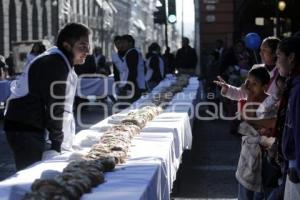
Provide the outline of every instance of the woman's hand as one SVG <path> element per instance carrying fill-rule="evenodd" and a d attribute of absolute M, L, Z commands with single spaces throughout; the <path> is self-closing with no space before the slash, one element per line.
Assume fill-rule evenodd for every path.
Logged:
<path fill-rule="evenodd" d="M 217 82 L 217 80 L 213 81 L 215 84 L 221 87 L 221 92 L 222 94 L 226 94 L 228 90 L 229 86 L 228 85 L 225 81 L 221 76 L 217 76 L 218 80 Z"/>

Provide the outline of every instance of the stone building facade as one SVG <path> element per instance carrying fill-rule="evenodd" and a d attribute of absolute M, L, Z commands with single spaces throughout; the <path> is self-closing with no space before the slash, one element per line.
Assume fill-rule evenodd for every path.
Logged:
<path fill-rule="evenodd" d="M 69 22 L 80 22 L 89 26 L 93 32 L 93 36 L 92 41 L 94 46 L 97 45 L 102 47 L 105 55 L 109 58 L 113 48 L 113 39 L 114 35 L 132 34 L 136 40 L 137 45 L 145 54 L 150 43 L 157 41 L 164 47 L 165 36 L 163 26 L 158 25 L 153 23 L 153 13 L 157 0 L 0 0 L 0 55 L 7 57 L 17 44 L 26 43 L 28 47 L 35 41 L 40 41 L 45 40 L 53 44 L 57 36 L 59 29 Z M 169 34 L 169 40 L 174 41 L 174 30 L 170 25 Z"/>
<path fill-rule="evenodd" d="M 113 29 L 113 15 L 116 10 L 112 7 L 114 6 L 103 0 L 0 0 L 0 54 L 7 56 L 12 48 L 13 42 L 18 42 L 40 40 L 49 40 L 50 42 L 54 42 L 58 32 L 61 27 L 68 22 L 80 22 L 89 26 L 93 31 L 93 43 L 100 45 L 106 39 L 101 37 L 104 30 L 108 32 Z"/>
<path fill-rule="evenodd" d="M 57 34 L 58 28 L 58 18 L 57 14 L 58 10 L 54 1 L 46 0 L 0 0 L 0 30 L 0 54 L 7 56 L 12 47 L 12 43 L 16 42 L 38 40 L 46 39 L 52 41 Z"/>

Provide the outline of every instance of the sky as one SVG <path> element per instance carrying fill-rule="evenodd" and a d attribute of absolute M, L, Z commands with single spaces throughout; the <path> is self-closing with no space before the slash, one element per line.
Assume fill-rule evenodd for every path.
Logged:
<path fill-rule="evenodd" d="M 184 36 L 186 36 L 190 38 L 192 41 L 194 38 L 194 12 L 194 0 L 176 0 L 176 5 L 177 21 L 176 26 L 179 31 L 180 35 L 181 34 L 182 12 L 182 8 L 183 6 L 184 32 Z M 182 7 L 182 3 L 184 3 L 183 5 Z"/>

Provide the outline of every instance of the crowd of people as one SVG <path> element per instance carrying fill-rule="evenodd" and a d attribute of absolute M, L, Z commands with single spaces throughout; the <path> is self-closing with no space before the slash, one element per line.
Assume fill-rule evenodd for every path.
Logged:
<path fill-rule="evenodd" d="M 216 73 L 206 80 L 211 82 L 207 85 L 211 87 L 213 83 L 221 87 L 221 95 L 229 99 L 237 102 L 235 112 L 236 117 L 239 121 L 236 127 L 233 131 L 242 135 L 241 151 L 237 168 L 236 175 L 239 184 L 238 199 L 242 200 L 263 199 L 288 199 L 292 200 L 296 199 L 300 199 L 300 153 L 299 148 L 300 144 L 299 135 L 299 116 L 298 112 L 300 89 L 299 81 L 300 73 L 300 37 L 297 35 L 281 40 L 275 37 L 268 37 L 264 39 L 260 47 L 260 52 L 261 64 L 255 64 L 251 63 L 251 56 L 241 41 L 237 42 L 233 49 L 221 53 L 216 50 L 211 53 L 211 61 L 207 67 L 214 67 L 219 66 L 219 77 Z M 238 81 L 231 81 L 234 79 L 241 79 Z M 245 70 L 242 75 L 241 70 Z M 213 81 L 214 78 L 219 80 Z"/>
<path fill-rule="evenodd" d="M 10 52 L 8 57 L 6 59 L 4 56 L 0 55 L 0 80 L 10 79 L 14 79 L 14 78 L 16 75 L 15 67 L 13 52 Z M 25 64 L 24 67 L 26 67 L 28 63 L 32 61 L 32 60 L 40 54 L 46 51 L 46 46 L 41 42 L 34 42 L 31 49 L 26 56 L 25 60 Z"/>
<path fill-rule="evenodd" d="M 71 150 L 72 141 L 75 134 L 75 123 L 73 115 L 73 108 L 78 77 L 83 74 L 101 74 L 107 76 L 113 73 L 115 81 L 118 83 L 118 95 L 122 101 L 121 97 L 123 96 L 125 102 L 131 103 L 139 98 L 143 92 L 151 91 L 165 77 L 167 73 L 175 73 L 175 68 L 181 68 L 186 67 L 185 62 L 190 62 L 189 69 L 196 68 L 197 58 L 189 59 L 195 55 L 195 50 L 188 45 L 188 39 L 184 38 L 183 47 L 176 56 L 170 53 L 170 48 L 166 48 L 165 54 L 161 55 L 161 47 L 155 42 L 149 46 L 147 55 L 144 57 L 139 49 L 135 47 L 135 39 L 130 35 L 116 36 L 113 41 L 117 51 L 112 53 L 112 60 L 113 68 L 111 70 L 105 57 L 102 52 L 102 48 L 97 45 L 91 53 L 91 44 L 90 40 L 91 30 L 85 25 L 78 23 L 69 23 L 60 30 L 57 38 L 56 45 L 48 49 L 40 43 L 33 44 L 32 51 L 28 53 L 23 72 L 18 78 L 11 83 L 11 94 L 7 101 L 4 116 L 4 130 L 6 134 L 8 142 L 13 152 L 16 166 L 18 171 L 42 159 L 42 157 L 52 153 Z M 45 139 L 47 135 L 51 143 L 50 148 L 45 143 Z M 0 68 L 7 68 L 4 60 Z"/>
<path fill-rule="evenodd" d="M 93 74 L 95 73 L 107 76 L 113 73 L 114 80 L 118 87 L 118 94 L 120 102 L 126 102 L 131 103 L 139 98 L 143 92 L 151 91 L 154 87 L 158 85 L 160 81 L 164 79 L 166 74 L 174 74 L 176 69 L 177 69 L 181 72 L 194 74 L 197 62 L 196 50 L 189 46 L 189 38 L 183 38 L 182 43 L 182 47 L 178 50 L 176 55 L 172 54 L 167 46 L 164 54 L 161 53 L 161 46 L 155 42 L 149 45 L 147 53 L 143 55 L 139 48 L 135 46 L 135 39 L 130 35 L 123 35 L 121 36 L 115 36 L 113 42 L 116 50 L 112 52 L 111 59 L 112 68 L 109 61 L 108 63 L 105 56 L 102 53 L 101 47 L 95 47 L 93 53 L 93 54 L 87 56 L 85 63 L 79 66 L 75 66 L 75 70 L 78 75 L 87 74 Z"/>
<path fill-rule="evenodd" d="M 168 46 L 162 55 L 160 45 L 154 41 L 148 48 L 146 56 L 136 47 L 134 38 L 130 35 L 115 36 L 114 40 L 115 50 L 112 54 L 112 71 L 100 47 L 96 46 L 91 54 L 90 30 L 87 26 L 77 23 L 70 23 L 61 29 L 56 42 L 56 46 L 46 49 L 39 44 L 34 45 L 26 63 L 22 74 L 11 86 L 11 95 L 8 100 L 5 113 L 4 129 L 9 143 L 13 151 L 17 170 L 21 170 L 35 162 L 41 160 L 45 150 L 45 137 L 47 131 L 52 145 L 46 152 L 53 151 L 58 152 L 71 149 L 70 145 L 75 134 L 75 126 L 73 114 L 73 106 L 78 76 L 82 74 L 91 74 L 98 73 L 107 76 L 113 73 L 115 81 L 118 85 L 118 95 L 121 101 L 131 103 L 137 100 L 143 92 L 151 91 L 169 73 L 175 73 L 176 68 L 180 73 L 194 74 L 197 63 L 197 56 L 195 50 L 189 44 L 188 38 L 183 38 L 181 47 L 174 56 Z M 265 38 L 260 47 L 260 59 L 245 47 L 243 40 L 238 40 L 232 48 L 226 49 L 221 39 L 216 42 L 216 48 L 209 53 L 209 57 L 203 76 L 206 80 L 206 92 L 217 92 L 216 84 L 221 88 L 220 94 L 235 103 L 227 104 L 227 115 L 236 116 L 239 123 L 233 131 L 242 134 L 242 146 L 236 174 L 239 185 L 238 198 L 242 200 L 253 199 L 300 199 L 300 146 L 299 127 L 300 71 L 300 37 L 296 35 L 289 38 L 281 40 L 273 36 Z M 4 57 L 0 57 L 0 74 L 3 79 L 9 74 L 9 68 L 6 63 Z"/>

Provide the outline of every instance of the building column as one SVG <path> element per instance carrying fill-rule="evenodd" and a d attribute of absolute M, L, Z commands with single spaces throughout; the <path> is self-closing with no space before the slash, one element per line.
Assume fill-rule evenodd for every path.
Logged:
<path fill-rule="evenodd" d="M 3 3 L 3 16 L 4 24 L 3 22 L 4 31 L 3 29 L 4 35 L 3 34 L 4 41 L 4 45 L 3 43 L 4 51 L 4 55 L 5 57 L 9 55 L 9 4 L 8 0 L 4 0 Z"/>
<path fill-rule="evenodd" d="M 200 37 L 200 28 L 201 30 L 200 23 L 200 14 L 201 16 L 200 1 L 198 0 L 194 0 L 195 10 L 195 33 L 194 37 L 195 39 L 194 46 L 197 53 L 198 61 L 196 68 L 196 73 L 197 75 L 201 75 L 201 49 L 200 42 L 201 44 Z"/>
<path fill-rule="evenodd" d="M 32 30 L 33 32 L 32 27 L 32 5 L 30 1 L 32 0 L 26 0 L 27 7 L 28 27 L 28 40 L 32 40 Z"/>
<path fill-rule="evenodd" d="M 20 0 L 16 0 L 16 25 L 17 37 L 17 41 L 21 41 L 21 33 L 22 35 L 21 26 L 21 6 L 22 4 Z"/>
<path fill-rule="evenodd" d="M 39 34 L 38 37 L 39 39 L 43 39 L 43 35 L 42 24 L 42 19 L 43 21 L 42 16 L 43 8 L 41 4 L 41 0 L 36 0 L 37 7 L 38 13 L 38 30 Z M 42 0 L 45 1 L 47 0 Z"/>
<path fill-rule="evenodd" d="M 46 6 L 47 14 L 48 32 L 47 30 L 48 34 L 48 38 L 54 39 L 53 38 L 53 37 L 51 33 L 52 33 L 52 20 L 51 15 L 52 9 L 51 11 L 52 2 L 47 0 L 46 1 Z"/>

